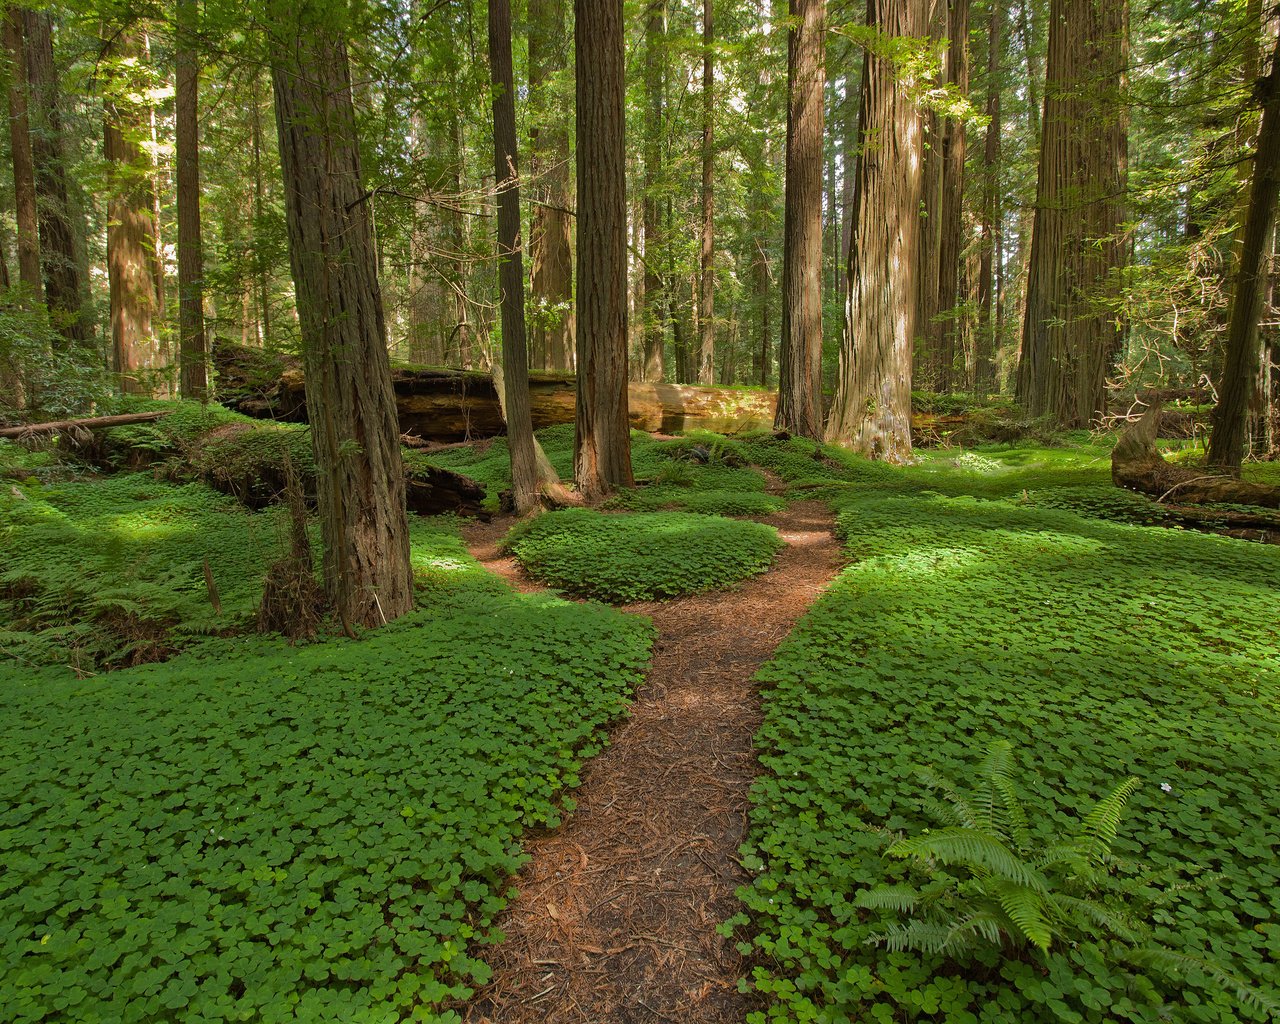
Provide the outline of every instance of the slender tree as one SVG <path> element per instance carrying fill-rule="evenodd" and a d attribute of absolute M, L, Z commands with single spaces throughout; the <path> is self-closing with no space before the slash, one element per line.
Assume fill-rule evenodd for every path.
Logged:
<path fill-rule="evenodd" d="M 311 0 L 271 3 L 271 66 L 285 195 L 290 257 L 296 291 L 324 548 L 325 593 L 344 623 L 375 626 L 403 615 L 413 604 L 403 468 L 367 193 L 362 178 L 342 10 Z"/>
<path fill-rule="evenodd" d="M 982 183 L 981 244 L 977 296 L 979 323 L 975 346 L 975 390 L 980 396 L 989 393 L 995 385 L 995 362 L 1001 325 L 1000 304 L 996 273 L 1001 261 L 1000 242 L 1001 226 L 1000 179 L 1001 90 L 1000 61 L 1004 12 L 1001 0 L 990 0 L 991 8 L 988 17 L 985 114 L 988 120 L 984 139 Z"/>
<path fill-rule="evenodd" d="M 63 127 L 59 82 L 53 54 L 50 12 L 23 10 L 30 98 L 29 112 L 39 220 L 40 252 L 45 298 L 57 328 L 71 345 L 84 345 L 92 336 L 91 315 L 86 309 L 88 271 L 85 257 L 83 217 L 76 214 L 69 197 L 67 145 Z"/>
<path fill-rule="evenodd" d="M 1250 397 L 1258 376 L 1259 358 L 1258 333 L 1267 280 L 1265 263 L 1275 231 L 1277 202 L 1280 198 L 1280 38 L 1278 34 L 1269 74 L 1258 81 L 1256 89 L 1263 111 L 1234 292 L 1224 366 L 1217 404 L 1213 412 L 1208 461 L 1211 466 L 1239 473 L 1246 443 L 1246 426 Z"/>
<path fill-rule="evenodd" d="M 937 310 L 944 317 L 937 330 L 937 387 L 940 392 L 950 392 L 953 387 L 953 370 L 960 346 L 961 320 L 956 309 L 959 302 L 965 235 L 963 216 L 965 184 L 966 132 L 964 120 L 958 116 L 950 116 L 942 123 L 942 192 L 940 208 L 940 233 Z M 962 97 L 967 97 L 969 90 L 969 0 L 949 0 L 947 12 L 949 40 L 946 61 L 946 82 Z"/>
<path fill-rule="evenodd" d="M 1064 427 L 1087 427 L 1105 407 L 1105 377 L 1122 339 L 1116 309 L 1116 272 L 1124 265 L 1127 246 L 1120 230 L 1127 144 L 1119 96 L 1125 54 L 1123 4 L 1100 0 L 1052 0 L 1043 129 L 1017 390 L 1018 400 L 1032 416 L 1048 416 Z"/>
<path fill-rule="evenodd" d="M 492 96 L 495 176 L 498 198 L 497 213 L 500 305 L 501 309 L 504 412 L 507 427 L 514 505 L 518 514 L 525 515 L 538 507 L 538 480 L 529 397 L 522 252 L 520 201 L 511 41 L 511 14 L 509 0 L 488 0 L 489 55 L 493 92 Z"/>
<path fill-rule="evenodd" d="M 920 231 L 921 169 L 923 150 L 921 118 L 912 83 L 884 52 L 868 52 L 864 61 L 860 117 L 861 149 L 855 193 L 853 234 L 848 265 L 849 288 L 836 394 L 826 432 L 827 440 L 846 445 L 871 457 L 900 462 L 911 454 L 910 411 L 912 357 L 918 286 L 915 279 Z M 928 0 L 868 0 L 868 20 L 886 39 L 920 38 L 928 28 Z"/>
<path fill-rule="evenodd" d="M 784 213 L 783 290 L 779 360 L 779 395 L 775 426 L 806 438 L 822 437 L 821 379 L 822 315 L 822 226 L 825 0 L 790 0 L 791 25 L 788 50 L 788 100 Z"/>
<path fill-rule="evenodd" d="M 184 398 L 205 400 L 208 384 L 203 309 L 203 262 L 201 228 L 198 112 L 199 73 L 195 52 L 195 40 L 199 25 L 197 0 L 177 0 L 175 127 L 176 131 L 178 247 L 180 393 Z"/>
<path fill-rule="evenodd" d="M 666 301 L 663 278 L 660 272 L 663 241 L 661 229 L 658 191 L 663 174 L 662 168 L 665 95 L 664 79 L 666 23 L 666 0 L 649 0 L 646 10 L 644 73 L 645 98 L 644 149 L 645 188 L 643 211 L 644 255 L 644 304 L 643 308 L 644 348 L 643 380 L 658 382 L 664 378 L 665 317 Z"/>
<path fill-rule="evenodd" d="M 28 117 L 29 97 L 23 11 L 14 5 L 5 12 L 3 26 L 5 47 L 9 60 L 10 75 L 8 92 L 9 128 L 16 212 L 18 268 L 19 280 L 38 301 L 42 298 L 42 287 L 35 173 Z"/>
<path fill-rule="evenodd" d="M 705 385 L 714 385 L 715 338 L 716 334 L 714 308 L 715 283 L 714 182 L 714 106 L 715 84 L 713 0 L 703 0 L 702 31 L 703 57 L 702 84 L 702 140 L 701 219 L 699 301 L 699 334 L 698 383 Z"/>
<path fill-rule="evenodd" d="M 141 32 L 131 25 L 114 34 L 106 44 L 107 93 L 104 99 L 104 154 L 108 167 L 109 200 L 108 205 L 107 254 L 113 358 L 112 365 L 124 392 L 150 394 L 160 389 L 160 374 L 166 367 L 165 356 L 153 326 L 157 290 L 153 248 L 156 235 L 151 178 L 151 162 L 144 156 L 138 141 L 148 130 L 148 117 L 144 104 L 139 102 L 136 89 L 128 80 L 128 66 L 142 60 L 145 50 Z"/>
<path fill-rule="evenodd" d="M 577 301 L 578 311 L 578 342 L 575 450 L 575 480 L 581 494 L 591 502 L 619 487 L 634 485 L 630 454 L 627 379 L 627 296 L 624 83 L 625 60 L 622 0 L 575 0 L 575 59 L 578 203 Z"/>

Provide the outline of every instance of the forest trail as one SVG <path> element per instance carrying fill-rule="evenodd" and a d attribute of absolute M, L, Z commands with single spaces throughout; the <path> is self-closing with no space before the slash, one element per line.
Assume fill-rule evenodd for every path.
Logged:
<path fill-rule="evenodd" d="M 829 509 L 818 501 L 797 501 L 768 519 L 786 543 L 769 572 L 728 590 L 624 607 L 650 616 L 658 631 L 650 671 L 625 720 L 614 728 L 609 747 L 589 763 L 574 797 L 578 808 L 557 831 L 526 837 L 530 861 L 515 881 L 520 894 L 499 920 L 507 941 L 484 952 L 495 974 L 464 1011 L 468 1024 L 659 1024 L 740 1024 L 752 1000 L 736 989 L 746 968 L 732 941 L 717 935 L 717 924 L 740 910 L 734 892 L 748 878 L 736 859 L 745 831 L 749 789 L 757 770 L 751 739 L 760 722 L 760 703 L 751 679 L 843 564 Z M 471 526 L 464 532 L 473 554 L 492 571 L 523 591 L 544 589 L 528 581 L 514 560 L 496 551 L 509 522 Z"/>

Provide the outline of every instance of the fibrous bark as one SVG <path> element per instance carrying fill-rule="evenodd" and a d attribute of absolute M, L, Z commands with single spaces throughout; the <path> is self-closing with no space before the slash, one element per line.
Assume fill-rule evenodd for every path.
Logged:
<path fill-rule="evenodd" d="M 498 199 L 497 231 L 498 277 L 501 311 L 504 414 L 507 426 L 514 506 L 517 514 L 526 515 L 538 506 L 539 481 L 529 403 L 522 249 L 520 237 L 520 202 L 511 42 L 511 14 L 509 0 L 489 0 L 489 53 L 493 94 L 492 100 L 495 177 Z"/>
<path fill-rule="evenodd" d="M 776 426 L 797 435 L 815 439 L 821 437 L 822 249 L 822 211 L 825 0 L 791 0 L 790 9 L 793 20 L 788 49 L 788 102 L 784 214 L 783 287 L 779 357 L 779 399 Z"/>
<path fill-rule="evenodd" d="M 531 292 L 536 309 L 532 332 L 531 365 L 546 369 L 564 371 L 574 368 L 575 318 L 572 303 L 573 276 L 571 238 L 570 154 L 567 115 L 560 112 L 551 89 L 552 78 L 567 67 L 568 55 L 565 1 L 561 0 L 529 0 L 529 104 L 539 122 L 531 132 L 531 171 L 539 201 L 533 206 L 530 236 Z"/>
<path fill-rule="evenodd" d="M 621 0 L 575 0 L 575 57 L 578 205 L 578 377 L 575 449 L 575 482 L 586 500 L 595 500 L 617 487 L 632 486 L 627 397 L 627 287 L 624 116 L 625 111 L 623 10 Z"/>
<path fill-rule="evenodd" d="M 39 302 L 42 289 L 35 174 L 29 120 L 29 96 L 23 11 L 14 5 L 5 12 L 3 23 L 4 42 L 9 59 L 10 73 L 8 93 L 9 125 L 16 217 L 19 280 Z"/>
<path fill-rule="evenodd" d="M 367 196 L 362 180 L 345 40 L 327 15 L 309 2 L 298 8 L 279 3 L 273 9 L 281 23 L 272 41 L 271 60 L 291 262 L 298 303 L 324 549 L 325 592 L 344 623 L 374 626 L 405 614 L 413 605 L 404 484 L 382 306 Z"/>
<path fill-rule="evenodd" d="M 1001 325 L 1001 298 L 998 285 L 998 273 L 1001 261 L 1000 145 L 1001 109 L 1000 57 L 1004 13 L 1001 0 L 992 0 L 988 24 L 986 80 L 987 95 L 985 112 L 988 119 L 984 142 L 982 186 L 981 243 L 977 297 L 979 321 L 975 343 L 974 391 L 980 396 L 988 394 L 995 386 L 995 362 Z"/>
<path fill-rule="evenodd" d="M 1124 5 L 1110 0 L 1052 0 L 1042 141 L 1027 285 L 1022 352 L 1017 381 L 1017 401 L 1033 416 L 1048 416 L 1063 427 L 1087 427 L 1105 408 L 1105 379 L 1123 337 L 1117 317 L 1118 272 L 1125 262 L 1127 248 L 1122 233 L 1122 197 L 1127 156 L 1126 132 L 1118 95 L 1124 66 Z"/>
<path fill-rule="evenodd" d="M 953 372 L 957 354 L 961 349 L 962 324 L 956 308 L 960 299 L 960 286 L 965 236 L 962 216 L 965 183 L 966 133 L 964 121 L 958 116 L 950 116 L 942 122 L 942 192 L 940 210 L 940 233 L 937 310 L 943 318 L 935 334 L 936 341 L 937 391 L 947 393 L 953 390 Z M 948 4 L 948 49 L 946 61 L 946 80 L 960 96 L 967 97 L 969 90 L 968 39 L 970 0 L 951 0 Z"/>
<path fill-rule="evenodd" d="M 868 53 L 864 65 L 860 118 L 862 149 L 855 192 L 855 214 L 848 266 L 849 288 L 836 394 L 825 437 L 875 458 L 902 460 L 911 454 L 910 409 L 912 349 L 916 329 L 917 283 L 915 277 L 919 242 L 922 152 L 921 119 L 910 82 L 903 80 L 892 62 L 882 54 Z M 868 22 L 889 37 L 919 37 L 927 30 L 928 0 L 868 0 Z"/>
<path fill-rule="evenodd" d="M 1231 312 L 1224 367 L 1217 405 L 1214 410 L 1208 457 L 1210 465 L 1238 473 L 1244 453 L 1248 409 L 1259 371 L 1259 328 L 1266 285 L 1265 263 L 1275 230 L 1277 201 L 1280 196 L 1280 39 L 1278 35 L 1269 75 L 1258 83 L 1263 111 Z"/>
<path fill-rule="evenodd" d="M 150 161 L 145 158 L 137 141 L 146 130 L 147 116 L 126 82 L 113 80 L 104 103 L 104 155 L 107 161 L 110 196 L 108 202 L 107 252 L 112 337 L 112 366 L 125 393 L 151 394 L 160 390 L 159 376 L 165 368 L 165 357 L 152 322 L 157 293 L 153 247 L 155 231 Z M 141 59 L 145 47 L 135 28 L 117 32 L 107 47 L 108 56 L 127 61 Z"/>
<path fill-rule="evenodd" d="M 714 303 L 715 281 L 714 257 L 714 111 L 713 0 L 703 0 L 702 38 L 703 48 L 702 101 L 702 147 L 701 222 L 699 295 L 699 334 L 698 383 L 705 385 L 714 384 L 715 330 Z"/>
<path fill-rule="evenodd" d="M 201 229 L 198 113 L 198 92 L 199 72 L 195 57 L 195 35 L 198 29 L 198 12 L 196 0 L 178 0 L 177 10 L 175 123 L 176 127 L 178 280 L 179 290 L 179 333 L 180 395 L 202 401 L 207 395 L 207 356 L 204 331 L 203 302 L 203 263 Z"/>

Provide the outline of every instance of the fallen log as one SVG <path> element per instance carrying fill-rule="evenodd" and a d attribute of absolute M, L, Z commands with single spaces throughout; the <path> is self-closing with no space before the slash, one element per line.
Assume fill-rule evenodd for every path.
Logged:
<path fill-rule="evenodd" d="M 0 438 L 20 438 L 42 433 L 48 433 L 87 430 L 100 430 L 114 427 L 155 421 L 170 414 L 170 410 L 64 420 L 0 428 Z"/>
<path fill-rule="evenodd" d="M 1117 486 L 1149 495 L 1161 503 L 1172 502 L 1181 507 L 1181 514 L 1187 515 L 1186 506 L 1221 503 L 1259 506 L 1265 508 L 1280 508 L 1280 488 L 1246 482 L 1234 477 L 1203 469 L 1175 465 L 1166 461 L 1158 450 L 1155 443 L 1159 431 L 1160 405 L 1154 405 L 1138 420 L 1125 429 L 1112 452 L 1112 479 Z"/>
<path fill-rule="evenodd" d="M 257 510 L 276 502 L 286 493 L 291 477 L 297 477 L 309 501 L 315 497 L 316 481 L 307 431 L 296 426 L 241 421 L 221 424 L 194 436 L 179 437 L 170 433 L 135 447 L 103 434 L 75 439 L 83 455 L 104 466 L 126 465 L 134 470 L 162 464 L 164 473 L 173 479 L 197 479 Z M 488 517 L 482 506 L 487 492 L 482 485 L 461 474 L 416 462 L 405 464 L 407 508 L 421 515 L 456 514 L 462 516 Z"/>
<path fill-rule="evenodd" d="M 395 367 L 392 372 L 401 433 L 441 442 L 492 437 L 506 432 L 493 376 L 484 372 L 435 368 Z M 677 433 L 700 429 L 726 433 L 772 428 L 777 394 L 769 391 L 633 382 L 627 387 L 631 427 L 653 433 Z M 214 346 L 213 359 L 218 372 L 220 401 L 232 408 L 252 417 L 294 422 L 306 422 L 305 387 L 300 361 L 295 357 L 277 355 L 222 341 Z M 534 429 L 575 421 L 576 379 L 569 374 L 529 371 L 530 403 Z"/>

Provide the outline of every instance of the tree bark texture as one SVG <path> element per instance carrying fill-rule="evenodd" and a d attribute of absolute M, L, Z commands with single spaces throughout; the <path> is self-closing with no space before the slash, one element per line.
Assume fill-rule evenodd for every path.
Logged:
<path fill-rule="evenodd" d="M 921 378 L 920 386 L 939 391 L 941 334 L 938 300 L 941 265 L 942 211 L 945 162 L 943 148 L 946 120 L 940 111 L 925 108 L 921 112 L 922 134 L 922 195 L 919 210 L 919 240 L 916 250 L 917 269 L 916 273 L 915 354 L 918 358 L 917 375 Z M 931 45 L 939 45 L 945 35 L 947 6 L 946 0 L 932 3 L 927 35 Z"/>
<path fill-rule="evenodd" d="M 132 98 L 130 85 L 117 76 L 108 83 L 108 94 L 104 101 L 104 155 L 107 162 L 110 193 L 108 201 L 107 253 L 112 337 L 112 366 L 125 393 L 154 394 L 162 389 L 161 375 L 168 367 L 152 321 L 157 292 L 152 248 L 155 232 L 150 162 L 143 154 L 137 141 L 147 132 L 147 112 Z M 144 47 L 135 30 L 125 29 L 115 36 L 107 49 L 110 57 L 141 60 Z"/>
<path fill-rule="evenodd" d="M 860 119 L 862 148 L 855 191 L 854 224 L 848 266 L 849 289 L 836 395 L 826 433 L 828 441 L 846 445 L 870 457 L 900 462 L 911 455 L 910 409 L 913 343 L 916 332 L 917 280 L 923 145 L 920 111 L 912 95 L 912 83 L 901 80 L 891 60 L 869 52 L 864 64 Z M 868 0 L 868 22 L 890 38 L 922 36 L 928 28 L 928 0 Z"/>
<path fill-rule="evenodd" d="M 20 283 L 27 287 L 36 301 L 42 300 L 42 288 L 35 173 L 29 122 L 29 96 L 23 11 L 12 5 L 4 14 L 3 31 L 10 72 L 8 93 L 9 127 L 16 213 L 18 270 Z"/>
<path fill-rule="evenodd" d="M 954 388 L 954 371 L 957 353 L 962 351 L 963 324 L 958 309 L 965 237 L 963 218 L 963 201 L 965 184 L 966 130 L 963 119 L 953 115 L 942 122 L 942 192 L 940 210 L 940 232 L 937 310 L 943 318 L 935 334 L 937 341 L 937 390 L 949 394 Z M 969 70 L 968 47 L 970 0 L 951 0 L 948 4 L 948 48 L 946 60 L 946 81 L 960 96 L 967 97 L 969 93 Z"/>
<path fill-rule="evenodd" d="M 178 254 L 180 394 L 186 398 L 204 400 L 208 390 L 207 361 L 203 312 L 203 264 L 201 226 L 198 113 L 199 71 L 195 55 L 196 36 L 199 26 L 197 0 L 177 0 L 175 120 L 177 177 L 177 236 Z"/>
<path fill-rule="evenodd" d="M 822 437 L 821 360 L 822 338 L 822 224 L 824 86 L 825 72 L 825 0 L 791 0 L 790 11 L 793 19 L 788 48 L 788 93 L 781 332 L 779 355 L 779 396 L 776 426 L 797 435 L 815 439 Z"/>
<path fill-rule="evenodd" d="M 714 295 L 715 291 L 714 192 L 714 41 L 713 0 L 703 0 L 702 34 L 703 54 L 702 89 L 702 142 L 701 217 L 699 314 L 699 345 L 698 382 L 704 386 L 714 384 L 715 334 Z"/>
<path fill-rule="evenodd" d="M 517 514 L 525 515 L 539 507 L 539 483 L 529 399 L 520 200 L 511 40 L 511 13 L 509 0 L 488 0 L 489 53 L 493 95 L 492 99 L 495 178 L 497 193 L 497 231 L 498 277 L 501 310 L 504 407 L 511 467 L 513 500 Z"/>
<path fill-rule="evenodd" d="M 1000 75 L 1004 13 L 1001 0 L 991 0 L 987 37 L 986 96 L 985 113 L 988 119 L 984 141 L 982 186 L 981 241 L 977 299 L 979 310 L 979 321 L 975 347 L 975 391 L 980 397 L 990 393 L 995 387 L 995 361 L 1001 329 L 995 271 L 998 258 L 998 238 L 1001 228 L 1000 177 L 1001 88 Z"/>
<path fill-rule="evenodd" d="M 1105 408 L 1105 379 L 1124 335 L 1117 325 L 1118 271 L 1125 265 L 1127 245 L 1122 235 L 1122 200 L 1127 143 L 1119 93 L 1124 66 L 1124 5 L 1106 0 L 1052 0 L 1042 142 L 1026 294 L 1022 350 L 1017 383 L 1017 400 L 1031 416 L 1048 416 L 1063 427 L 1087 427 Z"/>
<path fill-rule="evenodd" d="M 51 16 L 47 11 L 23 11 L 26 42 L 29 113 L 39 221 L 40 253 L 46 301 L 56 327 L 71 346 L 87 343 L 93 335 L 92 316 L 87 307 L 87 265 L 83 244 L 84 228 L 82 218 L 77 232 L 67 184 L 67 147 L 63 129 L 60 91 L 52 44 Z"/>
<path fill-rule="evenodd" d="M 1233 298 L 1225 358 L 1217 405 L 1213 412 L 1208 464 L 1238 474 L 1243 458 L 1250 401 L 1259 375 L 1259 327 L 1267 285 L 1267 258 L 1273 242 L 1277 202 L 1280 197 L 1280 39 L 1278 35 L 1269 75 L 1258 83 L 1263 110 Z"/>
<path fill-rule="evenodd" d="M 403 471 L 369 209 L 362 180 L 345 40 L 313 2 L 304 2 L 283 16 L 282 35 L 272 41 L 272 70 L 292 270 L 297 294 L 323 539 L 325 591 L 344 623 L 375 626 L 409 612 L 413 603 Z"/>
<path fill-rule="evenodd" d="M 644 74 L 645 99 L 644 150 L 645 186 L 643 209 L 644 255 L 644 299 L 643 312 L 644 350 L 643 381 L 660 382 L 664 376 L 665 320 L 666 298 L 663 293 L 664 283 L 659 269 L 664 243 L 661 232 L 658 190 L 663 174 L 662 167 L 665 95 L 664 80 L 665 68 L 666 0 L 650 0 L 646 10 Z"/>
<path fill-rule="evenodd" d="M 626 243 L 624 34 L 622 0 L 575 0 L 575 57 L 578 205 L 577 301 L 578 319 L 578 382 L 576 407 L 575 480 L 583 498 L 592 502 L 618 487 L 633 486 L 628 417 L 627 253 Z"/>
<path fill-rule="evenodd" d="M 531 133 L 531 169 L 537 195 L 543 200 L 533 206 L 530 237 L 531 289 L 536 311 L 532 334 L 532 365 L 551 370 L 572 370 L 575 356 L 575 319 L 572 294 L 573 283 L 571 218 L 567 211 L 571 205 L 570 156 L 567 116 L 551 91 L 552 77 L 567 67 L 568 55 L 565 1 L 561 0 L 529 0 L 529 103 L 539 124 Z"/>

